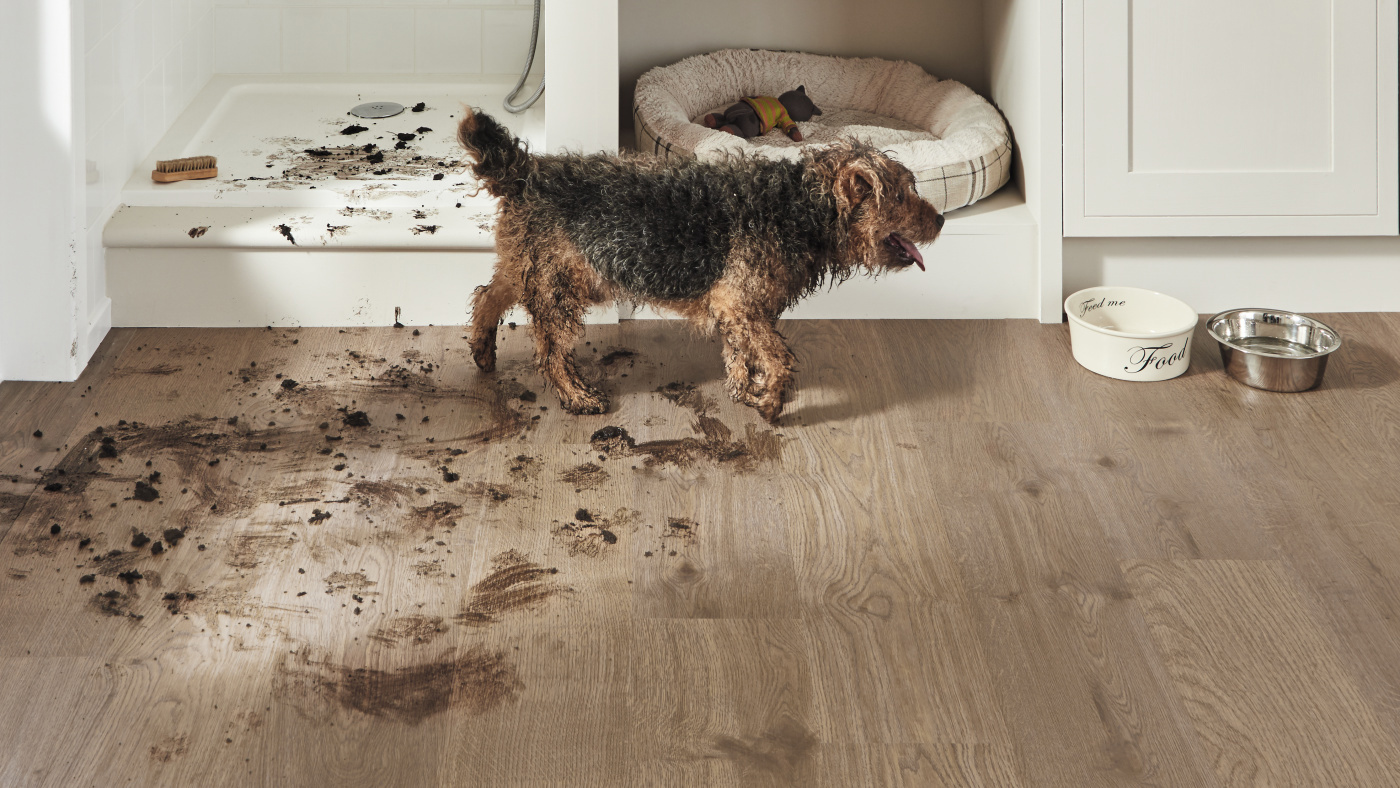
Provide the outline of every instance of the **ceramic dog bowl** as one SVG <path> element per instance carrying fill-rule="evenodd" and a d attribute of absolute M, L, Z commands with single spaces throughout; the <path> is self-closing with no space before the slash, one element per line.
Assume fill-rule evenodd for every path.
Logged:
<path fill-rule="evenodd" d="M 1341 340 L 1336 331 L 1319 321 L 1292 312 L 1264 309 L 1235 309 L 1217 314 L 1207 322 L 1207 331 L 1218 341 L 1225 370 L 1232 377 L 1252 387 L 1279 392 L 1298 392 L 1312 389 L 1321 383 L 1330 354 L 1340 346 Z"/>
<path fill-rule="evenodd" d="M 1093 372 L 1115 379 L 1135 381 L 1159 381 L 1174 378 L 1184 373 L 1190 364 L 1190 339 L 1198 318 L 1194 310 L 1183 302 L 1158 292 L 1128 287 L 1105 286 L 1085 289 L 1068 296 L 1064 304 L 1069 321 L 1073 356 L 1078 363 Z"/>

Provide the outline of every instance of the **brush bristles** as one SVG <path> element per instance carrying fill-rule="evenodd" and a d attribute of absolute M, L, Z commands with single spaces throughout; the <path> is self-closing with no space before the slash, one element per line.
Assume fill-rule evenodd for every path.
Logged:
<path fill-rule="evenodd" d="M 156 171 L 162 173 L 176 173 L 213 168 L 217 166 L 217 159 L 213 156 L 199 156 L 156 162 Z"/>

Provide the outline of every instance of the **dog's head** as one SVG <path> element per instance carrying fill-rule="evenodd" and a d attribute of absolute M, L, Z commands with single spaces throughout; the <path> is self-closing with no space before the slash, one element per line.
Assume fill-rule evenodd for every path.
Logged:
<path fill-rule="evenodd" d="M 848 264 L 863 266 L 872 273 L 916 265 L 925 270 L 924 260 L 916 245 L 933 243 L 944 225 L 944 216 L 916 193 L 914 176 L 910 170 L 872 147 L 861 143 L 843 143 L 815 151 L 812 164 L 822 173 L 835 200 L 838 212 L 848 225 Z"/>

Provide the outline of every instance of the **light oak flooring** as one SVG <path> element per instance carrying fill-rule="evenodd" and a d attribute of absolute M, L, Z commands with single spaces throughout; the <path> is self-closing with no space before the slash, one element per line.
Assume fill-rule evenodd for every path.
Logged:
<path fill-rule="evenodd" d="M 569 417 L 530 367 L 528 329 L 502 330 L 502 371 L 484 377 L 470 363 L 461 329 L 115 330 L 78 384 L 0 384 L 0 786 L 1122 786 L 1394 786 L 1400 777 L 1400 315 L 1325 315 L 1347 338 L 1320 390 L 1291 396 L 1251 390 L 1223 377 L 1213 343 L 1198 329 L 1191 373 L 1170 383 L 1132 384 L 1095 377 L 1072 362 L 1066 328 L 1021 321 L 784 323 L 800 364 L 796 394 L 776 429 L 722 396 L 719 346 L 671 322 L 589 327 L 580 355 L 614 400 L 606 416 Z"/>

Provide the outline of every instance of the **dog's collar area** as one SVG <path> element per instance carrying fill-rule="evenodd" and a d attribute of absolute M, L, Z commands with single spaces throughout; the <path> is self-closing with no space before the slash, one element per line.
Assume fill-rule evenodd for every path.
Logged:
<path fill-rule="evenodd" d="M 917 264 L 920 270 L 926 270 L 923 258 L 917 247 L 897 232 L 892 232 L 885 240 L 885 244 L 893 250 L 900 259 L 905 261 L 905 264 Z"/>

